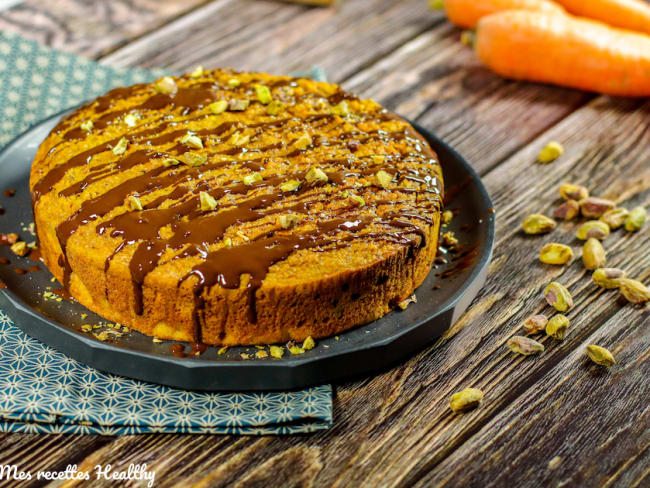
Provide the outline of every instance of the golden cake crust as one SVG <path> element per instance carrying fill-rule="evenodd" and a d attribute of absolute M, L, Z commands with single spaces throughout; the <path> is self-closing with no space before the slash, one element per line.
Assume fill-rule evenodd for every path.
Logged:
<path fill-rule="evenodd" d="M 264 344 L 328 336 L 381 317 L 414 292 L 427 275 L 436 254 L 442 192 L 442 171 L 429 144 L 404 121 L 370 100 L 360 100 L 335 85 L 303 79 L 217 69 L 114 90 L 65 117 L 41 145 L 32 165 L 30 181 L 37 230 L 44 262 L 75 299 L 107 319 L 159 338 L 219 345 Z"/>

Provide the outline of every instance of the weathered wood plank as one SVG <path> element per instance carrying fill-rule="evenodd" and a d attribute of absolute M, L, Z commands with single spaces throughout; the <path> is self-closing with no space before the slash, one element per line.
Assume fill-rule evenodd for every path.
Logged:
<path fill-rule="evenodd" d="M 13 31 L 47 46 L 95 58 L 103 54 L 107 53 L 149 31 L 157 28 L 179 15 L 196 7 L 207 0 L 185 0 L 181 2 L 173 0 L 116 0 L 108 2 L 101 0 L 27 0 L 5 11 L 0 12 L 0 29 Z"/>

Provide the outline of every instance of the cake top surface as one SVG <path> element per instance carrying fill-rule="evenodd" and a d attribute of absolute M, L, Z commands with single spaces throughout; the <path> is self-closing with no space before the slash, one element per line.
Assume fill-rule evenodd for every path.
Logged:
<path fill-rule="evenodd" d="M 154 83 L 117 88 L 74 111 L 57 125 L 42 145 L 32 167 L 31 188 L 35 209 L 54 227 L 65 258 L 67 247 L 77 242 L 95 253 L 107 270 L 114 265 L 128 271 L 134 283 L 141 285 L 149 274 L 193 284 L 198 293 L 207 286 L 258 288 L 266 278 L 277 285 L 323 277 L 323 268 L 363 267 L 404 246 L 423 245 L 433 216 L 441 207 L 442 173 L 435 154 L 410 125 L 371 100 L 359 100 L 336 85 L 305 79 L 221 70 L 197 70 L 189 75 L 163 78 Z"/>

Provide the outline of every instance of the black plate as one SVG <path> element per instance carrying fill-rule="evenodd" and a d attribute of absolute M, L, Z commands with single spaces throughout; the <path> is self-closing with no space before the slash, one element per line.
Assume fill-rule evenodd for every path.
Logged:
<path fill-rule="evenodd" d="M 96 324 L 104 320 L 76 302 L 48 300 L 42 296 L 46 290 L 59 288 L 58 283 L 51 283 L 52 276 L 41 263 L 41 270 L 22 275 L 15 274 L 16 266 L 25 269 L 34 264 L 27 258 L 16 258 L 7 246 L 0 246 L 0 256 L 10 259 L 10 265 L 0 264 L 0 278 L 8 287 L 0 291 L 0 305 L 25 333 L 96 369 L 137 379 L 187 389 L 234 391 L 291 389 L 327 382 L 384 368 L 420 349 L 450 327 L 467 308 L 484 283 L 492 251 L 494 232 L 494 215 L 489 195 L 471 166 L 457 153 L 427 130 L 414 123 L 415 128 L 425 136 L 439 156 L 444 172 L 446 192 L 451 198 L 446 207 L 458 211 L 449 228 L 458 236 L 463 247 L 457 254 L 448 253 L 449 263 L 434 267 L 416 293 L 418 301 L 403 311 L 395 311 L 374 322 L 317 342 L 316 347 L 302 355 L 291 356 L 287 351 L 282 359 L 241 359 L 241 352 L 255 353 L 255 347 L 233 347 L 220 356 L 214 346 L 201 355 L 182 358 L 175 357 L 167 350 L 172 342 L 153 343 L 152 338 L 136 332 L 130 332 L 112 342 L 102 342 L 80 328 L 84 324 Z M 27 243 L 34 239 L 26 229 L 33 220 L 28 184 L 30 166 L 38 146 L 60 118 L 60 114 L 38 124 L 10 143 L 0 154 L 0 204 L 7 212 L 0 216 L 0 233 L 18 232 Z M 3 191 L 15 188 L 16 195 L 8 198 Z"/>

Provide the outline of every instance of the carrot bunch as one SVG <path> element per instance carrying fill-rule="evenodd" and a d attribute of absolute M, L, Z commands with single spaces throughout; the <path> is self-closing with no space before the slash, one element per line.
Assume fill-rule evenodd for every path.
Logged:
<path fill-rule="evenodd" d="M 477 29 L 471 38 L 478 58 L 498 74 L 511 78 L 549 83 L 618 96 L 650 96 L 650 4 L 642 0 L 493 0 L 431 0 L 430 5 L 435 8 L 444 8 L 449 19 L 461 27 Z"/>

